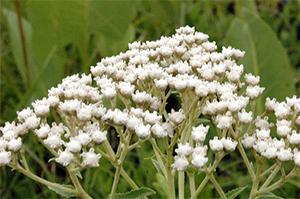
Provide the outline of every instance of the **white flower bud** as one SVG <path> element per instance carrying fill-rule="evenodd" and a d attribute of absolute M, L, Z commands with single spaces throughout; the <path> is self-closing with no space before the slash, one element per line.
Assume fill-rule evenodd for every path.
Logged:
<path fill-rule="evenodd" d="M 166 130 L 158 123 L 156 124 L 154 124 L 151 128 L 152 133 L 157 137 L 159 138 L 166 137 L 168 135 Z"/>
<path fill-rule="evenodd" d="M 66 144 L 66 150 L 74 153 L 77 153 L 81 151 L 81 146 L 80 142 L 74 139 L 72 139 L 67 143 Z"/>
<path fill-rule="evenodd" d="M 151 127 L 148 123 L 148 125 L 139 124 L 139 125 L 135 127 L 135 131 L 138 136 L 138 137 L 143 138 L 145 138 L 151 134 L 150 127 Z"/>
<path fill-rule="evenodd" d="M 277 152 L 277 158 L 281 161 L 288 161 L 293 159 L 293 154 L 290 148 L 286 149 L 282 148 L 278 151 Z"/>
<path fill-rule="evenodd" d="M 16 138 L 18 139 L 13 139 L 8 142 L 8 149 L 15 152 L 19 150 L 20 150 L 20 149 L 22 146 L 22 141 L 20 137 Z"/>
<path fill-rule="evenodd" d="M 182 156 L 175 156 L 174 159 L 175 160 L 173 164 L 171 165 L 173 169 L 177 170 L 178 171 L 184 171 L 187 167 L 189 164 L 188 159 L 187 161 L 186 157 Z"/>
<path fill-rule="evenodd" d="M 245 134 L 244 139 L 243 137 L 242 143 L 245 148 L 252 148 L 256 140 L 255 136 L 250 136 L 247 134 Z"/>
<path fill-rule="evenodd" d="M 0 151 L 0 166 L 9 164 L 11 160 L 11 152 L 4 151 Z"/>
<path fill-rule="evenodd" d="M 60 152 L 59 151 L 58 156 L 55 160 L 57 160 L 55 161 L 61 164 L 66 167 L 67 166 L 71 163 L 74 158 L 74 156 L 71 152 L 67 151 L 62 151 L 64 152 Z"/>
<path fill-rule="evenodd" d="M 192 151 L 192 147 L 187 143 L 185 144 L 179 143 L 178 146 L 177 150 L 176 148 L 175 151 L 179 156 L 185 156 L 189 155 Z"/>
<path fill-rule="evenodd" d="M 224 146 L 223 145 L 222 141 L 218 139 L 219 138 L 215 136 L 214 138 L 209 141 L 209 145 L 212 151 L 222 151 Z"/>
<path fill-rule="evenodd" d="M 81 155 L 83 159 L 82 164 L 84 165 L 82 166 L 89 167 L 98 167 L 99 165 L 99 161 L 101 157 L 101 155 L 100 154 L 96 154 L 93 150 L 88 151 L 90 152 L 85 152 L 81 154 Z"/>
<path fill-rule="evenodd" d="M 35 129 L 34 133 L 35 131 L 35 133 L 38 137 L 43 139 L 43 138 L 47 137 L 50 132 L 50 128 L 48 124 L 42 124 L 40 128 L 39 129 Z"/>
<path fill-rule="evenodd" d="M 234 151 L 237 145 L 237 141 L 233 141 L 232 139 L 228 137 L 229 138 L 222 138 L 221 140 L 224 147 L 227 151 Z"/>
<path fill-rule="evenodd" d="M 180 124 L 185 118 L 185 116 L 182 109 L 178 111 L 171 110 L 171 113 L 169 113 L 169 117 L 170 121 L 176 125 Z"/>
<path fill-rule="evenodd" d="M 204 142 L 205 139 L 209 129 L 209 126 L 205 126 L 201 124 L 202 125 L 200 125 L 196 127 L 192 127 L 192 139 L 197 142 Z"/>
<path fill-rule="evenodd" d="M 107 140 L 106 134 L 107 136 L 107 131 L 101 132 L 103 131 L 95 130 L 97 131 L 93 131 L 92 134 L 92 140 L 96 143 L 98 144 L 104 142 L 106 140 Z"/>

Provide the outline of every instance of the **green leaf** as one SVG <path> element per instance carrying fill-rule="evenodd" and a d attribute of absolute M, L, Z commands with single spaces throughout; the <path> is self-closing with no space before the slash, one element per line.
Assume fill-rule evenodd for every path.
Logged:
<path fill-rule="evenodd" d="M 134 7 L 130 1 L 83 1 L 79 0 L 65 1 L 58 3 L 55 1 L 44 1 L 28 0 L 28 14 L 33 27 L 33 44 L 37 58 L 42 62 L 46 57 L 52 47 L 57 45 L 61 51 L 66 45 L 73 44 L 77 47 L 82 59 L 83 70 L 87 71 L 90 63 L 89 41 L 92 34 L 97 38 L 101 37 L 106 41 L 100 43 L 103 49 L 105 46 L 110 50 L 112 42 L 114 47 L 121 44 L 117 42 L 123 41 L 125 37 L 126 43 L 128 42 L 128 36 L 132 31 L 127 34 L 130 25 L 135 13 Z M 100 42 L 95 40 L 94 43 L 98 43 Z"/>
<path fill-rule="evenodd" d="M 245 72 L 250 72 L 261 76 L 261 85 L 266 88 L 263 97 L 264 99 L 268 96 L 275 97 L 279 100 L 283 100 L 287 96 L 295 95 L 295 91 L 293 79 L 294 74 L 289 62 L 289 60 L 285 50 L 273 31 L 263 20 L 245 9 L 243 9 L 240 17 L 236 17 L 232 22 L 226 36 L 224 43 L 231 46 L 244 50 L 246 52 L 245 56 L 241 61 L 245 68 Z M 262 110 L 262 99 L 260 99 L 258 112 Z"/>
<path fill-rule="evenodd" d="M 285 199 L 281 197 L 274 194 L 275 193 L 269 192 L 267 193 L 265 193 L 259 196 L 259 199 Z"/>
<path fill-rule="evenodd" d="M 142 187 L 125 193 L 118 193 L 114 194 L 114 195 L 113 199 L 135 199 L 142 198 L 147 196 L 152 195 L 156 193 L 155 191 L 149 188 L 145 187 Z"/>
<path fill-rule="evenodd" d="M 163 195 L 163 198 L 168 198 L 169 193 L 168 193 L 167 189 L 168 191 L 168 187 L 167 185 L 168 183 L 164 176 L 160 173 L 156 173 L 156 180 L 157 181 L 153 182 L 153 185 L 158 192 L 159 192 L 162 197 Z"/>
<path fill-rule="evenodd" d="M 154 166 L 159 173 L 161 171 L 158 161 L 152 158 L 151 159 L 151 160 Z"/>
<path fill-rule="evenodd" d="M 239 194 L 243 192 L 248 186 L 247 185 L 243 187 L 239 187 L 231 190 L 226 193 L 226 195 L 228 199 L 232 199 L 236 198 Z"/>
<path fill-rule="evenodd" d="M 8 26 L 10 47 L 12 48 L 13 55 L 19 72 L 23 80 L 24 86 L 28 80 L 26 77 L 26 69 L 22 47 L 20 33 L 18 24 L 17 15 L 13 12 L 5 8 L 1 10 L 6 18 Z M 27 52 L 27 54 L 30 54 L 32 29 L 28 21 L 23 18 L 21 18 L 21 22 L 23 27 L 24 33 L 25 44 Z M 27 64 L 31 65 L 32 60 L 27 60 L 30 62 Z"/>
<path fill-rule="evenodd" d="M 51 190 L 63 197 L 68 198 L 73 197 L 77 195 L 75 190 L 73 186 L 67 185 L 59 185 L 65 188 L 73 189 L 74 191 L 75 192 L 70 192 L 66 191 L 63 189 L 57 186 L 48 185 L 47 187 Z"/>

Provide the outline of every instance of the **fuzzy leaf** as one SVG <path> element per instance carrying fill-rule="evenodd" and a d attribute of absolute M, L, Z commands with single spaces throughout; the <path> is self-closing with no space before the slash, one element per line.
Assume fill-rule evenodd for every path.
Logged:
<path fill-rule="evenodd" d="M 285 199 L 281 197 L 274 194 L 275 193 L 269 192 L 267 193 L 265 193 L 259 196 L 259 199 Z"/>
<path fill-rule="evenodd" d="M 116 193 L 113 198 L 114 199 L 137 199 L 142 198 L 147 196 L 152 195 L 156 193 L 155 191 L 149 188 L 145 187 L 141 187 L 141 188 L 124 193 Z"/>
<path fill-rule="evenodd" d="M 226 193 L 227 198 L 229 199 L 233 199 L 235 198 L 248 187 L 247 185 L 243 187 L 239 187 L 231 190 Z"/>
<path fill-rule="evenodd" d="M 73 197 L 77 195 L 76 192 L 72 193 L 66 191 L 58 187 L 49 185 L 48 188 L 61 196 L 67 198 Z M 66 188 L 74 189 L 75 190 L 73 186 L 69 185 L 60 185 Z"/>

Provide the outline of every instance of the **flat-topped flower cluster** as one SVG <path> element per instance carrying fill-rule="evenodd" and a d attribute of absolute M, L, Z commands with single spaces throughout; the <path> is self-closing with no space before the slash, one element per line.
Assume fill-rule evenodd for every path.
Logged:
<path fill-rule="evenodd" d="M 158 41 L 137 42 L 131 43 L 128 50 L 115 56 L 104 58 L 95 66 L 91 66 L 91 74 L 73 75 L 66 78 L 56 87 L 49 89 L 47 97 L 33 102 L 31 108 L 25 108 L 17 113 L 17 120 L 13 122 L 8 122 L 1 128 L 0 147 L 0 165 L 8 165 L 16 161 L 17 153 L 23 147 L 22 138 L 28 133 L 34 133 L 42 144 L 55 156 L 55 161 L 64 166 L 73 164 L 79 167 L 97 167 L 102 154 L 97 150 L 99 146 L 109 142 L 107 137 L 114 128 L 120 137 L 120 145 L 125 143 L 130 144 L 132 136 L 136 136 L 139 141 L 166 139 L 169 146 L 174 148 L 171 167 L 175 170 L 183 171 L 190 167 L 197 169 L 204 169 L 208 163 L 207 150 L 217 153 L 223 152 L 228 153 L 234 151 L 240 141 L 245 148 L 254 150 L 263 157 L 270 159 L 276 159 L 282 162 L 292 161 L 300 167 L 300 99 L 296 97 L 287 98 L 285 102 L 278 102 L 274 99 L 267 98 L 265 105 L 265 112 L 260 115 L 255 113 L 254 107 L 257 99 L 262 95 L 264 88 L 259 85 L 260 77 L 249 73 L 245 74 L 243 65 L 236 62 L 244 56 L 243 51 L 229 47 L 223 47 L 219 52 L 215 42 L 208 41 L 209 36 L 190 27 L 180 27 L 171 37 L 161 37 Z M 166 107 L 169 95 L 175 95 L 179 98 L 181 108 L 167 111 Z M 206 138 L 213 123 L 217 129 L 217 133 L 210 141 Z M 196 122 L 198 118 L 204 116 L 212 121 L 210 126 Z M 275 124 L 270 123 L 267 117 L 274 113 L 276 120 Z M 55 114 L 60 118 L 53 121 L 51 114 Z"/>

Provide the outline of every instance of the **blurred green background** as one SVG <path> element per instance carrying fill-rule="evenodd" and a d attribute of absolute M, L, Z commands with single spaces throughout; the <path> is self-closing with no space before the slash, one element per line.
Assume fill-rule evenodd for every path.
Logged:
<path fill-rule="evenodd" d="M 125 0 L 119 1 L 73 0 L 1 0 L 0 19 L 0 30 L 1 34 L 0 47 L 1 78 L 0 83 L 0 125 L 7 121 L 14 120 L 16 111 L 30 104 L 33 100 L 46 95 L 49 88 L 59 83 L 63 77 L 76 73 L 88 72 L 91 65 L 95 65 L 102 57 L 113 55 L 127 49 L 127 43 L 137 40 L 142 41 L 158 39 L 161 35 L 173 35 L 175 28 L 185 25 L 195 26 L 197 31 L 201 31 L 209 35 L 211 40 L 216 41 L 219 47 L 223 45 L 230 45 L 246 51 L 245 58 L 240 62 L 245 65 L 245 70 L 261 76 L 262 85 L 267 88 L 264 96 L 273 96 L 281 100 L 288 96 L 300 93 L 300 0 L 211 0 L 162 1 L 154 0 L 133 1 Z M 48 189 L 35 183 L 19 174 L 12 172 L 7 168 L 1 168 L 0 177 L 0 198 L 55 198 L 59 197 Z M 164 197 L 164 180 L 158 175 L 152 175 L 156 172 L 151 161 L 151 155 L 147 146 L 128 157 L 127 168 L 140 185 L 144 185 L 153 188 L 158 194 L 154 197 Z M 54 181 L 68 183 L 63 169 L 54 163 L 45 165 L 42 160 L 47 160 L 49 155 L 37 142 L 31 135 L 26 138 L 28 145 L 26 151 L 36 173 Z M 85 180 L 84 185 L 88 192 L 96 198 L 103 198 L 109 193 L 114 169 L 106 162 L 102 160 L 100 169 L 91 169 L 83 173 Z M 227 191 L 237 186 L 245 185 L 249 180 L 245 175 L 244 171 L 239 169 L 240 159 L 232 159 L 233 172 L 221 178 L 221 183 Z M 285 198 L 296 198 L 300 183 L 291 182 L 275 193 Z M 216 197 L 211 187 L 209 186 L 202 196 L 208 198 Z M 121 181 L 120 191 L 126 191 L 125 183 Z"/>

